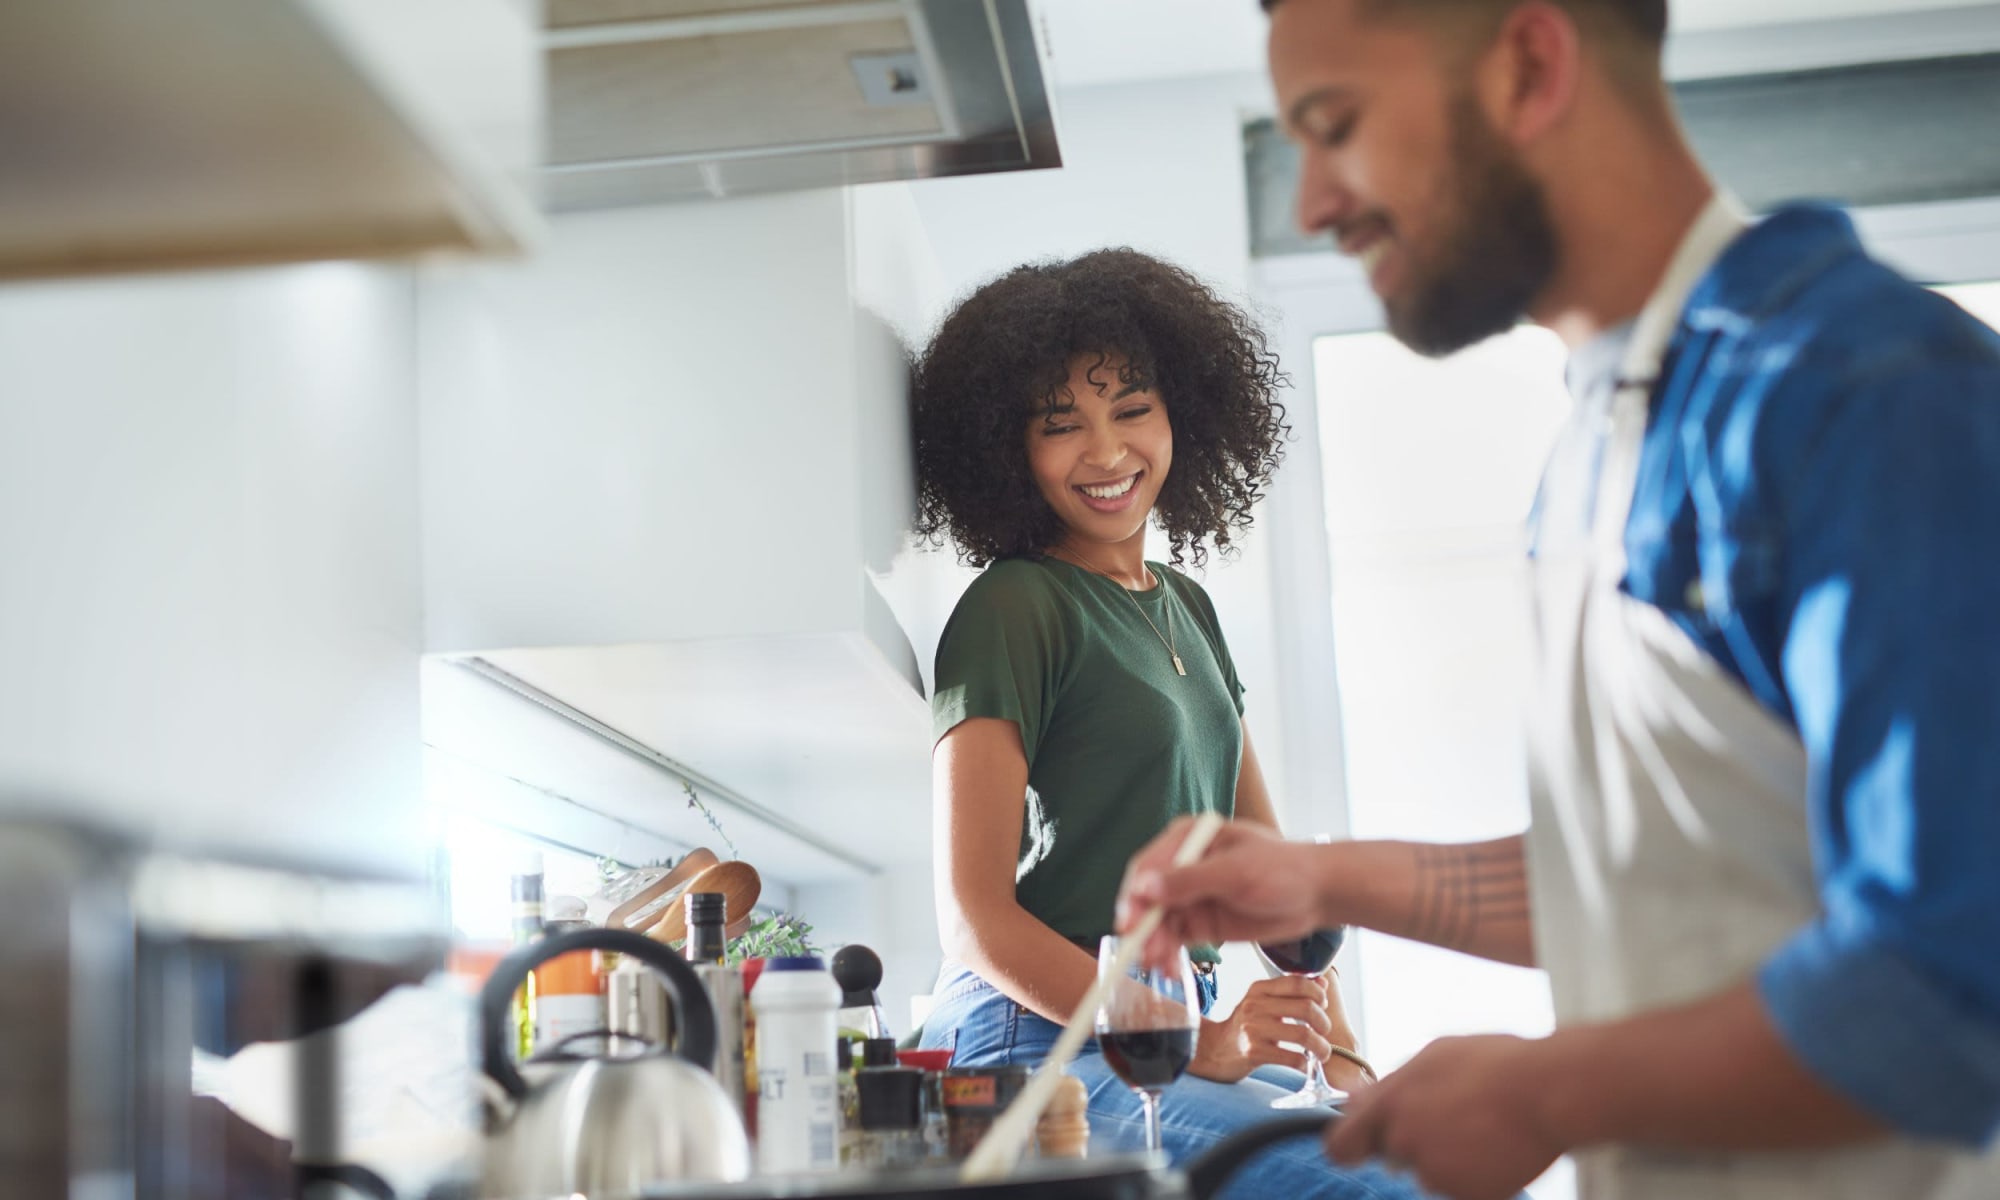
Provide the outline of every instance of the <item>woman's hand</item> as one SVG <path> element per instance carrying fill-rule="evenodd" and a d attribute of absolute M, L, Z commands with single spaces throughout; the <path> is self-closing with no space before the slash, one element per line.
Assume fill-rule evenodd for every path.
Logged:
<path fill-rule="evenodd" d="M 1243 1079 L 1259 1066 L 1275 1065 L 1305 1070 L 1305 1055 L 1280 1042 L 1305 1046 L 1305 1052 L 1324 1060 L 1330 1054 L 1328 1038 L 1335 1034 L 1323 981 L 1288 976 L 1255 982 L 1232 1013 L 1222 1021 L 1204 1021 L 1189 1073 L 1216 1082 L 1232 1083 Z"/>

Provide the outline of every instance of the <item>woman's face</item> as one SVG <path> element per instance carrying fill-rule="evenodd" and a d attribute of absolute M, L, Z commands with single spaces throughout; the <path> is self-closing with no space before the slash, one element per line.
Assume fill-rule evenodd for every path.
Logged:
<path fill-rule="evenodd" d="M 1124 355 L 1108 353 L 1080 355 L 1071 362 L 1069 380 L 1050 407 L 1030 413 L 1025 432 L 1028 463 L 1037 486 L 1073 539 L 1114 545 L 1142 536 L 1172 462 L 1173 434 L 1166 407 L 1149 384 L 1132 378 Z"/>

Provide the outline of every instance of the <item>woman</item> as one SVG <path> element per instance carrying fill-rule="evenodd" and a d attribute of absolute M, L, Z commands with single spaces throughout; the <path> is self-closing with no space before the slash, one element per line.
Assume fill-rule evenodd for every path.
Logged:
<path fill-rule="evenodd" d="M 915 367 L 914 415 L 921 537 L 955 543 L 965 562 L 987 568 L 961 599 L 939 642 L 933 708 L 939 915 L 948 959 L 922 1044 L 953 1049 L 958 1065 L 1039 1062 L 1093 980 L 1097 939 L 1111 930 L 1113 902 L 1125 861 L 1177 815 L 1213 811 L 1275 827 L 1274 811 L 1242 720 L 1242 689 L 1204 589 L 1176 570 L 1142 557 L 1148 518 L 1160 525 L 1175 563 L 1204 563 L 1209 542 L 1225 552 L 1247 526 L 1288 433 L 1274 391 L 1284 380 L 1256 325 L 1185 271 L 1128 249 L 1019 268 L 979 289 L 949 315 Z M 1304 1057 L 1284 1041 L 1322 1058 L 1355 1042 L 1330 984 L 1286 977 L 1257 983 L 1230 1014 L 1203 1021 L 1193 1065 L 1162 1099 L 1165 1148 L 1178 1162 L 1245 1125 L 1270 1118 L 1270 1101 L 1299 1087 Z M 1409 1189 L 1375 1171 L 1332 1173 L 1309 1140 L 1266 1154 L 1232 1186 L 1244 1193 L 1402 1195 Z M 1142 1120 L 1140 1104 L 1091 1045 L 1072 1070 L 1087 1084 L 1095 1144 L 1132 1147 Z M 1205 1012 L 1214 1001 L 1214 950 L 1196 952 Z M 1334 1086 L 1354 1086 L 1358 1068 L 1336 1057 L 1328 1071 Z"/>

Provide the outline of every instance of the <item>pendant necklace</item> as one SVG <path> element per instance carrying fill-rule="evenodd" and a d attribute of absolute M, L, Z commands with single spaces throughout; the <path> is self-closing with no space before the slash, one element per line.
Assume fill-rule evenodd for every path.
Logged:
<path fill-rule="evenodd" d="M 1184 677 L 1188 674 L 1172 637 L 1172 610 L 1171 597 L 1163 595 L 1163 608 L 1167 632 L 1163 634 L 1158 625 L 1154 624 L 1130 589 L 1109 573 L 1098 567 L 1072 548 L 1065 545 L 1062 550 L 1075 557 L 1082 566 L 1114 583 L 1128 598 L 1168 652 L 1177 675 Z M 1154 576 L 1160 587 L 1165 588 L 1164 580 Z"/>

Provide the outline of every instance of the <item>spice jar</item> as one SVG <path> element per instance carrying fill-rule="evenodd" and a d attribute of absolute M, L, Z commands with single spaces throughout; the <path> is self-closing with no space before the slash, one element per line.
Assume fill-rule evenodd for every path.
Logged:
<path fill-rule="evenodd" d="M 862 1167 L 894 1169 L 923 1165 L 928 1156 L 921 1127 L 922 1070 L 902 1067 L 867 1067 L 857 1073 L 861 1133 L 854 1161 Z"/>
<path fill-rule="evenodd" d="M 928 1160 L 941 1161 L 948 1157 L 947 1125 L 942 1096 L 943 1073 L 951 1064 L 952 1050 L 899 1050 L 896 1057 L 899 1065 L 920 1069 L 923 1073 L 922 1129 Z"/>
<path fill-rule="evenodd" d="M 1031 1072 L 1026 1065 L 1002 1065 L 989 1067 L 952 1067 L 945 1072 L 941 1090 L 946 1116 L 948 1154 L 952 1159 L 961 1160 L 969 1156 L 997 1117 L 1025 1088 Z"/>

